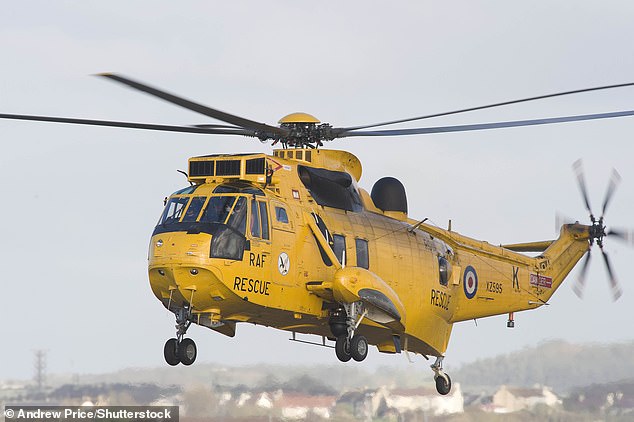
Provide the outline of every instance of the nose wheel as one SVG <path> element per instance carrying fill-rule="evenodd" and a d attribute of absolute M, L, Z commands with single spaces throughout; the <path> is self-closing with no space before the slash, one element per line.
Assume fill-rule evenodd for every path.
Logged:
<path fill-rule="evenodd" d="M 183 338 L 191 322 L 188 317 L 190 313 L 189 308 L 180 308 L 176 313 L 176 327 L 177 331 L 176 338 L 171 338 L 164 344 L 164 356 L 165 360 L 169 365 L 174 366 L 178 365 L 180 363 L 187 366 L 193 364 L 197 356 L 197 348 L 195 342 L 189 338 Z"/>

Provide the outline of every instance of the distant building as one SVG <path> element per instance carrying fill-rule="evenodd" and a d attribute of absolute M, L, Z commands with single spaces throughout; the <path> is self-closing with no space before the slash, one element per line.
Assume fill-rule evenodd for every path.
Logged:
<path fill-rule="evenodd" d="M 294 394 L 285 394 L 275 402 L 275 407 L 279 409 L 283 418 L 289 420 L 298 420 L 305 419 L 308 415 L 313 414 L 325 419 L 330 419 L 331 415 L 331 410 L 334 406 L 336 401 L 336 396 L 314 396 Z"/>
<path fill-rule="evenodd" d="M 428 412 L 436 416 L 460 413 L 464 413 L 464 399 L 459 383 L 453 385 L 450 394 L 443 396 L 438 394 L 435 388 L 426 388 L 422 387 L 413 389 L 397 389 L 391 390 L 385 398 L 386 407 L 397 410 L 400 414 L 408 412 L 415 412 L 419 411 Z"/>
<path fill-rule="evenodd" d="M 530 409 L 539 404 L 545 405 L 551 407 L 556 407 L 561 405 L 562 401 L 553 393 L 549 387 L 529 388 L 516 388 L 501 386 L 493 396 L 492 402 L 483 409 L 496 413 L 511 413 L 526 409 Z"/>
<path fill-rule="evenodd" d="M 363 390 L 349 391 L 341 394 L 337 400 L 337 405 L 345 405 L 349 406 L 354 417 L 359 420 L 370 420 L 377 415 L 386 391 L 385 387 L 378 390 L 367 389 Z"/>
<path fill-rule="evenodd" d="M 459 384 L 454 384 L 450 395 L 442 396 L 438 394 L 435 388 L 391 389 L 384 387 L 374 390 L 353 391 L 342 394 L 338 400 L 338 404 L 345 403 L 351 406 L 354 416 L 358 419 L 369 420 L 376 417 L 382 417 L 395 414 L 400 415 L 419 412 L 426 413 L 436 416 L 460 413 L 464 413 L 464 398 Z"/>

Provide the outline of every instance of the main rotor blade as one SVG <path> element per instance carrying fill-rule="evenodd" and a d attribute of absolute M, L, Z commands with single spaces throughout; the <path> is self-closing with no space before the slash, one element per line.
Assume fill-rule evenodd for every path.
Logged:
<path fill-rule="evenodd" d="M 621 179 L 621 177 L 618 172 L 614 169 L 612 169 L 612 174 L 611 174 L 606 193 L 602 208 L 602 216 L 604 216 L 606 211 L 607 206 L 613 195 L 613 194 Z"/>
<path fill-rule="evenodd" d="M 578 182 L 579 187 L 583 197 L 585 205 L 587 210 L 590 214 L 592 222 L 594 223 L 594 218 L 592 215 L 591 207 L 589 202 L 589 198 L 586 187 L 582 161 L 583 160 L 579 159 L 573 163 L 573 168 L 576 174 Z"/>
<path fill-rule="evenodd" d="M 573 290 L 577 296 L 581 299 L 583 296 L 583 290 L 584 290 L 588 265 L 591 259 L 591 249 L 588 249 L 578 277 L 576 282 L 573 286 Z"/>
<path fill-rule="evenodd" d="M 394 124 L 420 120 L 444 116 L 462 113 L 479 110 L 514 104 L 548 98 L 586 92 L 610 89 L 634 85 L 634 81 L 633 83 L 627 83 L 603 86 L 562 92 L 508 101 L 481 106 L 473 107 L 451 111 L 409 118 L 390 121 L 381 123 L 344 128 L 341 129 L 344 131 L 357 130 Z"/>
<path fill-rule="evenodd" d="M 618 300 L 622 294 L 622 290 L 615 276 L 611 267 L 609 259 L 607 253 L 601 247 L 601 250 L 605 263 L 608 274 L 614 301 Z"/>
<path fill-rule="evenodd" d="M 287 131 L 281 128 L 268 125 L 217 110 L 177 96 L 147 85 L 116 74 L 108 73 L 104 73 L 96 75 L 108 78 L 133 88 L 157 97 L 169 102 L 218 120 L 247 129 L 250 129 L 270 134 L 286 135 Z"/>
<path fill-rule="evenodd" d="M 209 134 L 223 134 L 249 136 L 252 137 L 256 136 L 256 131 L 237 127 L 233 129 L 229 126 L 215 128 L 211 127 L 202 128 L 189 126 L 178 126 L 116 121 L 98 120 L 89 119 L 67 118 L 47 116 L 26 115 L 12 114 L 0 114 L 0 118 L 4 119 L 37 121 L 62 123 L 99 126 L 116 127 L 162 131 L 192 133 Z"/>
<path fill-rule="evenodd" d="M 630 116 L 634 116 L 634 109 L 625 111 L 560 117 L 514 121 L 450 126 L 400 129 L 368 131 L 360 131 L 352 130 L 348 131 L 344 128 L 333 128 L 334 138 L 365 136 L 391 136 L 414 135 L 453 132 L 459 132 L 491 129 L 516 127 L 551 124 L 578 121 L 592 120 Z"/>

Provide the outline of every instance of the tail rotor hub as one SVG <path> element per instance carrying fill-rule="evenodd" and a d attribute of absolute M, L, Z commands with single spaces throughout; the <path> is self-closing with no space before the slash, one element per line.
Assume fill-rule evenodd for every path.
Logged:
<path fill-rule="evenodd" d="M 589 230 L 590 240 L 591 247 L 595 241 L 599 248 L 603 249 L 603 240 L 606 235 L 606 227 L 604 224 L 604 220 L 602 216 L 597 220 L 591 213 L 590 218 L 592 223 Z"/>

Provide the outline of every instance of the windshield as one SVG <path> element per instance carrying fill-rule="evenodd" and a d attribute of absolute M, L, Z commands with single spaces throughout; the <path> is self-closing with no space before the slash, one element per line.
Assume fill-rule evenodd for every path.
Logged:
<path fill-rule="evenodd" d="M 210 250 L 210 257 L 237 260 L 241 260 L 246 246 L 247 197 L 234 194 L 199 196 L 177 196 L 171 197 L 153 234 L 175 231 L 185 231 L 189 233 L 197 233 L 204 232 L 213 235 Z"/>
<path fill-rule="evenodd" d="M 212 196 L 209 200 L 200 220 L 201 222 L 214 223 L 225 223 L 226 220 L 236 200 L 236 197 L 226 196 Z"/>
<path fill-rule="evenodd" d="M 201 196 L 190 197 L 186 196 L 172 197 L 167 204 L 159 221 L 158 225 L 172 224 L 180 222 L 188 222 L 215 223 L 226 224 L 244 235 L 246 227 L 246 199 L 241 196 L 218 195 L 209 197 Z"/>
<path fill-rule="evenodd" d="M 191 222 L 196 221 L 204 204 L 207 199 L 208 198 L 200 196 L 192 198 L 188 207 L 182 220 L 184 222 Z"/>

